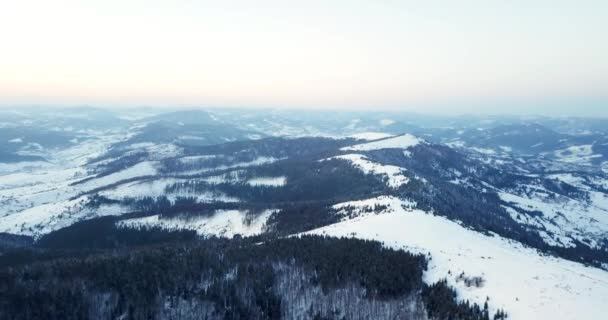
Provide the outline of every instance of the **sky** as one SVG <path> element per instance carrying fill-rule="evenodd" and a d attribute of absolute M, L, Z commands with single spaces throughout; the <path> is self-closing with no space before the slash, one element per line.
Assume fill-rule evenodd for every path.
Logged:
<path fill-rule="evenodd" d="M 429 0 L 425 1 L 395 0 L 256 0 L 211 1 L 97 0 L 64 1 L 0 0 L 0 107 L 32 105 L 67 106 L 83 105 L 98 106 L 254 107 L 365 110 L 375 109 L 438 113 L 519 113 L 595 115 L 608 117 L 608 0 Z"/>

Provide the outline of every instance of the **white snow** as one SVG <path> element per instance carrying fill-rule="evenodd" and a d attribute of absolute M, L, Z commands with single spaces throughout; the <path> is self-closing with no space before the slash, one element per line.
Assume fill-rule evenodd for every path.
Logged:
<path fill-rule="evenodd" d="M 184 164 L 191 164 L 199 162 L 201 160 L 206 160 L 211 159 L 217 157 L 217 155 L 199 155 L 197 156 L 188 156 L 179 158 L 179 162 L 183 163 Z"/>
<path fill-rule="evenodd" d="M 556 151 L 555 155 L 559 161 L 569 163 L 577 163 L 587 165 L 589 165 L 594 158 L 602 157 L 601 155 L 593 153 L 593 145 L 579 145 L 577 146 L 572 146 L 565 149 Z"/>
<path fill-rule="evenodd" d="M 90 190 L 115 183 L 121 181 L 138 177 L 153 176 L 157 174 L 158 172 L 156 168 L 157 162 L 149 161 L 144 161 L 139 163 L 138 163 L 133 166 L 123 170 L 104 176 L 87 181 L 81 184 L 81 190 L 84 191 Z"/>
<path fill-rule="evenodd" d="M 142 112 L 136 111 L 138 112 L 128 112 L 120 114 L 116 117 L 123 120 L 134 121 L 144 119 L 144 118 L 153 116 L 155 113 Z"/>
<path fill-rule="evenodd" d="M 608 303 L 608 272 L 569 261 L 539 254 L 536 250 L 527 248 L 516 242 L 496 236 L 487 236 L 466 228 L 453 221 L 418 210 L 404 209 L 400 199 L 379 199 L 378 203 L 390 203 L 391 207 L 384 214 L 366 215 L 315 230 L 308 233 L 342 237 L 354 237 L 381 241 L 387 246 L 425 254 L 430 253 L 429 270 L 423 275 L 426 283 L 433 283 L 444 278 L 457 290 L 459 299 L 472 301 L 482 305 L 488 296 L 491 312 L 501 308 L 507 311 L 510 319 L 591 319 L 604 319 L 606 307 Z M 455 279 L 462 271 L 467 276 L 480 276 L 486 281 L 482 287 L 468 287 Z"/>
<path fill-rule="evenodd" d="M 0 232 L 4 232 L 16 234 L 28 235 L 37 237 L 43 234 L 66 227 L 81 220 L 106 215 L 117 215 L 123 213 L 119 207 L 113 207 L 112 210 L 85 210 L 84 207 L 89 200 L 87 196 L 71 200 L 67 200 L 48 203 L 32 207 L 16 213 L 0 218 Z"/>
<path fill-rule="evenodd" d="M 395 123 L 395 121 L 390 119 L 383 119 L 379 121 L 380 125 L 383 126 L 388 126 Z"/>
<path fill-rule="evenodd" d="M 33 169 L 37 169 L 46 166 L 50 166 L 50 164 L 46 162 L 42 161 L 21 161 L 23 162 L 9 163 L 0 163 L 0 176 L 8 173 L 28 171 L 32 171 Z M 0 190 L 4 187 L 0 185 Z"/>
<path fill-rule="evenodd" d="M 178 156 L 183 153 L 183 148 L 171 143 L 162 143 L 158 144 L 150 142 L 142 142 L 129 145 L 127 150 L 131 150 L 124 155 L 126 155 L 134 153 L 138 153 L 144 151 L 148 153 L 148 160 L 160 160 L 168 158 L 173 158 Z"/>
<path fill-rule="evenodd" d="M 261 176 L 263 177 L 254 177 L 247 180 L 244 179 L 245 170 L 235 170 L 221 175 L 211 176 L 203 178 L 200 180 L 210 184 L 233 183 L 241 183 L 243 182 L 251 186 L 269 186 L 276 187 L 285 186 L 287 179 L 285 176 L 271 177 Z"/>
<path fill-rule="evenodd" d="M 263 138 L 263 136 L 259 134 L 247 134 L 247 138 L 251 140 L 259 140 Z"/>
<path fill-rule="evenodd" d="M 213 185 L 224 183 L 234 183 L 241 182 L 242 180 L 241 175 L 246 171 L 242 170 L 236 170 L 221 175 L 211 176 L 206 177 L 201 179 L 200 180 Z"/>
<path fill-rule="evenodd" d="M 323 132 L 312 126 L 289 125 L 284 122 L 276 122 L 270 119 L 264 119 L 260 122 L 243 124 L 243 129 L 257 131 L 263 133 L 264 135 L 278 137 L 334 137 L 334 135 L 324 132 Z"/>
<path fill-rule="evenodd" d="M 352 146 L 342 148 L 341 150 L 350 151 L 366 151 L 384 149 L 392 148 L 403 149 L 407 149 L 415 146 L 424 142 L 425 141 L 414 136 L 409 134 L 399 136 L 395 137 L 386 139 Z"/>
<path fill-rule="evenodd" d="M 287 178 L 283 176 L 279 177 L 258 177 L 247 180 L 247 184 L 248 184 L 252 186 L 267 186 L 278 187 L 283 186 L 286 184 Z"/>
<path fill-rule="evenodd" d="M 359 133 L 348 136 L 349 138 L 353 138 L 359 140 L 365 140 L 370 141 L 388 138 L 393 136 L 395 135 L 385 133 L 377 132 L 362 132 L 364 133 Z"/>
<path fill-rule="evenodd" d="M 278 210 L 270 209 L 257 214 L 250 214 L 246 211 L 234 210 L 217 210 L 213 215 L 209 216 L 180 217 L 172 218 L 162 218 L 158 215 L 140 218 L 129 219 L 117 222 L 122 227 L 134 228 L 149 227 L 155 226 L 170 230 L 194 230 L 200 235 L 210 236 L 212 235 L 231 238 L 238 234 L 242 236 L 250 236 L 262 233 L 265 229 L 268 218 Z"/>
<path fill-rule="evenodd" d="M 573 186 L 580 186 L 580 187 L 584 186 L 585 179 L 583 179 L 583 178 L 570 173 L 560 173 L 562 174 L 557 174 L 547 175 L 546 177 L 550 179 L 555 179 L 564 182 Z"/>
<path fill-rule="evenodd" d="M 353 217 L 361 217 L 370 214 L 376 214 L 380 212 L 383 214 L 393 212 L 396 210 L 407 209 L 412 209 L 416 207 L 416 202 L 401 200 L 392 196 L 379 196 L 379 197 L 361 200 L 357 200 L 345 202 L 333 205 L 332 209 L 336 210 L 336 214 L 342 217 L 343 221 L 348 220 Z M 381 211 L 379 209 L 381 208 L 386 208 Z"/>
<path fill-rule="evenodd" d="M 404 175 L 405 169 L 394 165 L 385 165 L 370 161 L 365 155 L 359 154 L 347 154 L 334 157 L 329 159 L 338 159 L 350 161 L 353 165 L 364 173 L 384 176 L 386 178 L 386 182 L 389 187 L 397 188 L 408 183 L 410 179 Z"/>
<path fill-rule="evenodd" d="M 476 152 L 487 155 L 493 155 L 497 152 L 491 149 L 475 147 L 471 147 L 467 148 L 469 149 Z"/>
<path fill-rule="evenodd" d="M 206 138 L 201 136 L 187 135 L 183 135 L 176 138 L 179 140 L 200 140 L 198 141 L 206 140 Z"/>
<path fill-rule="evenodd" d="M 48 150 L 46 150 L 43 146 L 38 143 L 34 143 L 30 142 L 31 143 L 28 143 L 17 152 L 17 154 L 27 156 L 40 156 L 44 157 Z"/>
<path fill-rule="evenodd" d="M 458 140 L 454 140 L 446 143 L 444 144 L 446 145 L 453 148 L 464 148 L 466 147 L 466 143 L 463 141 Z"/>
<path fill-rule="evenodd" d="M 279 158 L 271 157 L 261 156 L 251 161 L 235 163 L 228 165 L 222 165 L 213 167 L 209 167 L 181 172 L 184 175 L 192 175 L 204 173 L 214 171 L 218 171 L 230 169 L 251 167 L 252 166 L 257 166 L 267 164 L 286 159 L 287 158 Z"/>
<path fill-rule="evenodd" d="M 361 119 L 352 119 L 349 123 L 344 129 L 350 130 L 354 130 L 357 125 L 361 122 Z"/>
<path fill-rule="evenodd" d="M 172 143 L 162 143 L 142 142 L 138 142 L 140 143 L 135 143 L 128 146 L 124 155 L 135 154 L 144 151 L 148 153 L 148 160 L 160 160 L 168 158 L 174 158 L 181 155 L 184 151 L 183 148 L 176 145 Z"/>
<path fill-rule="evenodd" d="M 573 246 L 572 238 L 579 241 L 588 240 L 591 247 L 597 247 L 604 237 L 608 237 L 608 195 L 591 190 L 585 186 L 574 176 L 565 174 L 548 176 L 560 179 L 587 191 L 590 197 L 589 201 L 583 201 L 559 195 L 538 186 L 526 186 L 526 195 L 519 195 L 502 191 L 498 193 L 501 199 L 511 206 L 520 208 L 529 211 L 541 211 L 543 216 L 520 214 L 514 210 L 507 210 L 513 219 L 520 223 L 530 225 L 547 231 L 552 234 L 545 233 L 541 234 L 549 245 Z"/>
<path fill-rule="evenodd" d="M 0 232 L 8 232 L 38 236 L 81 220 L 101 215 L 125 213 L 124 208 L 104 206 L 95 212 L 91 212 L 84 204 L 88 201 L 88 197 L 76 197 L 83 192 L 133 177 L 151 174 L 156 172 L 152 163 L 146 162 L 110 175 L 90 180 L 82 184 L 71 185 L 75 182 L 90 177 L 85 167 L 87 161 L 104 153 L 110 145 L 125 138 L 124 134 L 104 133 L 93 139 L 83 140 L 78 144 L 62 150 L 56 150 L 46 155 L 48 162 L 25 165 L 7 169 L 19 169 L 15 173 L 0 175 Z"/>
<path fill-rule="evenodd" d="M 233 183 L 239 183 L 243 182 L 251 186 L 269 186 L 276 187 L 285 186 L 287 179 L 285 176 L 273 177 L 255 177 L 245 180 L 243 177 L 245 170 L 235 170 L 222 175 L 213 176 L 202 178 L 201 180 L 210 184 Z"/>
<path fill-rule="evenodd" d="M 156 144 L 156 145 L 148 147 L 146 150 L 150 156 L 147 158 L 150 160 L 160 160 L 162 159 L 176 157 L 182 154 L 183 148 L 177 146 L 173 144 Z"/>
<path fill-rule="evenodd" d="M 131 198 L 156 197 L 165 194 L 165 187 L 180 181 L 176 179 L 156 179 L 158 180 L 146 181 L 135 181 L 122 184 L 110 189 L 103 190 L 98 193 L 101 196 L 107 197 L 108 199 L 119 200 L 127 198 Z"/>
<path fill-rule="evenodd" d="M 139 199 L 146 197 L 157 197 L 166 196 L 168 200 L 173 202 L 180 197 L 191 197 L 196 198 L 197 202 L 201 203 L 214 202 L 239 202 L 239 199 L 228 196 L 220 192 L 196 191 L 188 186 L 197 182 L 196 180 L 165 178 L 148 181 L 136 181 L 123 184 L 111 189 L 100 191 L 99 195 L 107 197 L 109 199 L 120 200 L 128 198 Z M 166 189 L 173 184 L 182 184 L 183 188 L 177 192 L 171 192 Z"/>

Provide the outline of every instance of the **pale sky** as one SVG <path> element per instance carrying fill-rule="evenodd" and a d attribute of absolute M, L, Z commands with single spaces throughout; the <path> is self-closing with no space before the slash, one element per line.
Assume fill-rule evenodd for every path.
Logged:
<path fill-rule="evenodd" d="M 427 0 L 423 1 L 395 0 L 308 0 L 304 1 L 276 0 L 205 1 L 101 0 L 62 1 L 0 0 L 0 106 L 38 105 L 149 106 L 205 106 L 340 109 L 378 108 L 420 112 L 561 113 L 608 116 L 608 0 Z"/>

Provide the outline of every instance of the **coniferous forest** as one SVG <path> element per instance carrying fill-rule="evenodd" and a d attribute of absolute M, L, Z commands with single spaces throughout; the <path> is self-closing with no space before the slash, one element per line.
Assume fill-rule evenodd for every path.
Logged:
<path fill-rule="evenodd" d="M 74 242 L 68 232 L 41 239 L 36 247 L 25 250 L 6 249 L 0 258 L 0 319 L 297 319 L 491 319 L 488 310 L 476 304 L 457 302 L 455 292 L 443 281 L 428 287 L 421 279 L 427 264 L 426 257 L 385 248 L 378 242 L 310 236 L 275 239 L 250 238 L 229 240 L 216 238 L 199 239 L 192 234 L 154 229 L 118 232 L 102 230 L 107 221 L 95 224 L 81 225 L 79 230 L 85 232 L 97 229 L 96 242 Z M 141 245 L 142 239 L 146 241 L 153 244 Z"/>

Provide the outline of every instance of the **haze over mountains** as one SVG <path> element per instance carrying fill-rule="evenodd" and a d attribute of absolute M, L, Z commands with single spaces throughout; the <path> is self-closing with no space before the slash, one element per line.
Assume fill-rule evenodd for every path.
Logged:
<path fill-rule="evenodd" d="M 196 319 L 203 313 L 210 318 L 321 318 L 502 319 L 506 311 L 509 319 L 601 319 L 608 299 L 608 120 L 570 117 L 476 116 L 434 116 L 395 112 L 316 112 L 236 109 L 157 111 L 142 109 L 116 111 L 92 108 L 0 110 L 0 266 L 8 284 L 0 288 L 0 314 L 29 318 L 19 303 L 24 294 L 39 299 L 40 317 L 52 309 L 56 317 L 118 318 Z M 148 265 L 141 282 L 133 274 L 115 274 L 131 281 L 135 294 L 101 275 L 120 266 L 138 267 Z M 82 268 L 86 262 L 89 268 L 57 289 L 48 289 L 68 271 Z M 164 265 L 175 266 L 166 259 L 181 261 L 173 279 L 161 274 Z M 258 281 L 247 270 L 270 270 L 267 278 Z M 80 309 L 69 311 L 64 299 L 77 300 Z M 370 271 L 365 255 L 381 261 Z M 233 297 L 223 303 L 216 296 Z M 381 272 L 398 280 L 382 279 Z M 319 236 L 355 238 L 341 240 Z"/>

